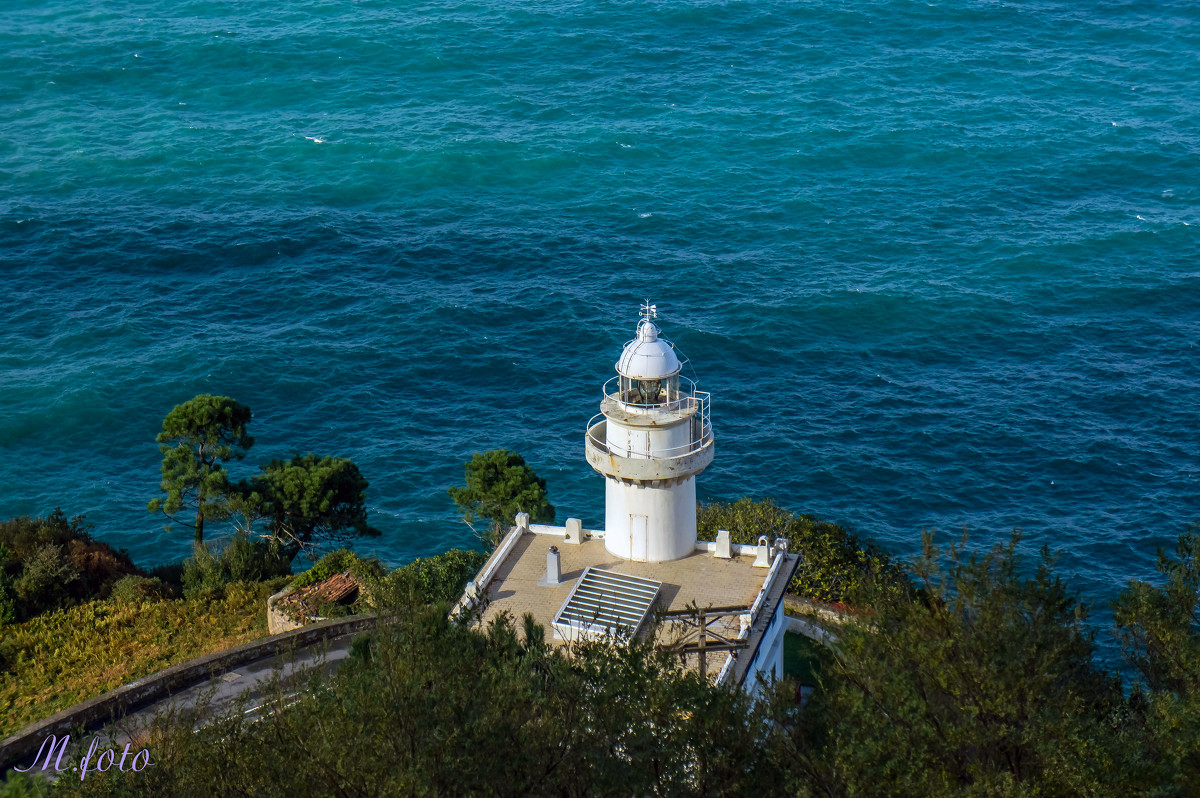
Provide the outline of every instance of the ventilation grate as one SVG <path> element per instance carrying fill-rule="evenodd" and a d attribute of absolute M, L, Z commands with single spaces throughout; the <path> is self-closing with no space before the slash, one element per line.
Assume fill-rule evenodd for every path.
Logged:
<path fill-rule="evenodd" d="M 553 624 L 556 639 L 564 640 L 595 639 L 611 635 L 636 635 L 653 605 L 662 583 L 657 581 L 601 569 L 588 567 L 555 617 Z"/>

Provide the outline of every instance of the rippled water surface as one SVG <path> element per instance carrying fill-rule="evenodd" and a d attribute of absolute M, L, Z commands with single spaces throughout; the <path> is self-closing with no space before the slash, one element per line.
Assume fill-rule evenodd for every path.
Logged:
<path fill-rule="evenodd" d="M 989 543 L 1020 526 L 1034 543 L 1064 549 L 1063 566 L 1088 598 L 1099 603 L 1131 578 L 1151 575 L 1154 555 L 1200 514 L 1200 6 L 1192 2 L 565 2 L 116 2 L 4 1 L 0 36 L 0 514 L 86 512 L 101 535 L 147 563 L 183 557 L 189 541 L 144 510 L 158 488 L 157 429 L 169 408 L 199 392 L 228 393 L 254 408 L 252 464 L 303 450 L 352 457 L 368 477 L 377 553 L 393 564 L 472 540 L 445 493 L 473 451 L 504 446 L 521 451 L 548 483 L 559 513 L 602 524 L 603 485 L 583 460 L 583 430 L 644 297 L 659 303 L 662 324 L 713 399 L 718 456 L 698 484 L 702 498 L 762 497 L 842 522 L 908 555 L 927 527 Z"/>

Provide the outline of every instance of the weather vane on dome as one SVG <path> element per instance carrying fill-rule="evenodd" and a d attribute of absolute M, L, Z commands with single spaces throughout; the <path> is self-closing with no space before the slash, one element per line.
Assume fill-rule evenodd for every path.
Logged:
<path fill-rule="evenodd" d="M 643 320 L 648 321 L 657 317 L 657 308 L 656 304 L 651 304 L 647 299 L 641 307 L 641 311 L 640 314 Z"/>

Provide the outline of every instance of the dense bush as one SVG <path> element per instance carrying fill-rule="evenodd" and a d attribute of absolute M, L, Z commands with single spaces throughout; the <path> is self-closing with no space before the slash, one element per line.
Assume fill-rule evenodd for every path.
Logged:
<path fill-rule="evenodd" d="M 86 795 L 533 795 L 1058 796 L 1195 794 L 1198 739 L 1191 732 L 1200 697 L 1187 677 L 1200 665 L 1195 624 L 1182 619 L 1200 604 L 1200 532 L 1165 567 L 1167 587 L 1134 586 L 1122 599 L 1135 649 L 1153 677 L 1127 697 L 1118 680 L 1098 666 L 1085 612 L 1053 572 L 1053 560 L 1046 554 L 1030 569 L 1016 553 L 1017 542 L 979 554 L 929 548 L 913 568 L 915 585 L 879 599 L 870 623 L 845 625 L 811 702 L 800 709 L 789 685 L 780 685 L 758 706 L 740 691 L 713 687 L 676 668 L 674 658 L 640 639 L 624 647 L 599 643 L 560 648 L 546 645 L 543 630 L 527 618 L 519 631 L 504 617 L 476 632 L 447 621 L 444 604 L 412 611 L 376 630 L 332 680 L 314 679 L 294 707 L 250 724 L 239 711 L 196 734 L 188 718 L 151 740 L 157 766 L 139 774 L 111 773 L 68 785 Z"/>
<path fill-rule="evenodd" d="M 289 584 L 293 587 L 298 588 L 317 583 L 337 574 L 347 572 L 364 583 L 373 583 L 385 576 L 385 569 L 377 559 L 360 557 L 351 550 L 343 548 L 327 553 L 309 569 L 295 576 Z"/>
<path fill-rule="evenodd" d="M 414 597 L 422 603 L 449 602 L 458 598 L 467 584 L 482 567 L 488 558 L 488 553 L 473 550 L 453 549 L 435 557 L 419 558 L 389 574 L 389 587 L 398 602 L 407 603 Z"/>
<path fill-rule="evenodd" d="M 1140 724 L 1129 715 L 1120 682 L 1098 665 L 1085 610 L 1053 572 L 1053 560 L 1047 551 L 1031 568 L 1018 556 L 1016 535 L 1009 544 L 981 553 L 938 549 L 927 536 L 924 555 L 913 564 L 913 579 L 922 588 L 876 599 L 869 624 L 849 624 L 838 630 L 837 657 L 818 679 L 821 684 L 804 718 L 781 721 L 781 756 L 796 763 L 795 777 L 814 792 L 832 795 L 870 794 L 873 789 L 895 796 L 1007 795 L 1036 796 L 1127 795 L 1144 782 L 1143 764 L 1149 756 Z"/>
<path fill-rule="evenodd" d="M 303 795 L 380 796 L 404 795 L 613 796 L 770 794 L 778 774 L 767 759 L 769 727 L 744 693 L 711 688 L 675 667 L 675 659 L 640 639 L 627 647 L 587 644 L 568 651 L 545 645 L 542 629 L 527 623 L 521 630 L 502 620 L 479 633 L 447 621 L 445 604 L 416 610 L 374 631 L 369 657 L 359 652 L 331 680 L 312 679 L 287 711 L 268 714 L 260 723 L 246 722 L 242 713 L 195 733 L 186 721 L 149 741 L 156 765 L 139 773 L 111 771 L 63 784 L 86 795 L 249 795 L 285 798 Z"/>
<path fill-rule="evenodd" d="M 172 595 L 172 589 L 159 578 L 128 575 L 116 581 L 112 587 L 110 598 L 115 601 L 129 603 L 136 603 L 166 599 Z"/>
<path fill-rule="evenodd" d="M 67 606 L 105 594 L 113 583 L 125 575 L 139 573 L 127 553 L 95 540 L 90 533 L 92 528 L 81 515 L 68 519 L 60 509 L 44 518 L 23 516 L 0 522 L 0 623 L 20 621 L 58 607 Z"/>
<path fill-rule="evenodd" d="M 860 602 L 875 591 L 894 592 L 904 583 L 903 569 L 873 542 L 862 540 L 839 525 L 821 520 L 810 515 L 798 515 L 780 506 L 772 500 L 754 501 L 746 497 L 732 503 L 717 502 L 699 505 L 697 515 L 698 537 L 715 541 L 718 530 L 729 530 L 735 544 L 754 544 L 764 534 L 772 544 L 778 536 L 787 538 L 790 552 L 801 554 L 801 561 L 789 589 L 794 594 L 829 602 Z"/>
<path fill-rule="evenodd" d="M 641 639 L 625 647 L 589 643 L 565 649 L 545 644 L 544 632 L 527 617 L 518 629 L 505 616 L 476 631 L 448 620 L 446 604 L 410 608 L 355 642 L 354 653 L 331 679 L 318 672 L 298 695 L 273 694 L 295 705 L 251 723 L 238 711 L 197 733 L 190 717 L 161 726 L 149 742 L 157 765 L 140 773 L 115 772 L 58 782 L 62 789 L 90 795 L 604 795 L 995 796 L 1195 795 L 1200 771 L 1200 529 L 1193 528 L 1159 564 L 1163 584 L 1132 583 L 1115 603 L 1115 621 L 1129 658 L 1132 691 L 1098 662 L 1085 607 L 1058 577 L 1048 552 L 1031 564 L 1018 555 L 1018 539 L 982 552 L 932 546 L 911 567 L 911 582 L 877 595 L 870 621 L 844 624 L 816 679 L 818 689 L 803 709 L 795 701 L 794 685 L 780 684 L 757 706 L 739 691 L 712 687 L 675 667 L 675 659 Z"/>
<path fill-rule="evenodd" d="M 0 798 L 47 798 L 51 792 L 51 786 L 47 779 L 43 778 L 39 775 L 32 775 L 10 771 L 7 779 L 0 784 Z"/>
<path fill-rule="evenodd" d="M 18 615 L 18 601 L 12 579 L 8 574 L 0 570 L 0 626 L 15 621 Z"/>
<path fill-rule="evenodd" d="M 460 596 L 467 582 L 476 574 L 488 557 L 487 553 L 471 550 L 454 549 L 430 558 L 420 558 L 388 573 L 376 558 L 361 558 L 349 549 L 340 549 L 327 554 L 310 569 L 294 577 L 290 584 L 297 588 L 317 583 L 339 573 L 348 572 L 362 583 L 371 603 L 377 606 L 402 607 L 439 602 L 449 602 Z"/>
<path fill-rule="evenodd" d="M 220 593 L 226 585 L 239 582 L 256 582 L 290 574 L 291 556 L 280 547 L 272 545 L 270 541 L 250 538 L 243 533 L 237 533 L 223 549 L 215 550 L 211 544 L 199 543 L 194 546 L 193 556 L 184 562 L 181 580 L 183 594 L 187 598 Z"/>

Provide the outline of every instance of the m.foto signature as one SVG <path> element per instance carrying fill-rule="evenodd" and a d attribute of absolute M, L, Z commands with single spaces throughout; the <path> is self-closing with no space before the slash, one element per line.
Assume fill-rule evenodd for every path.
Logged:
<path fill-rule="evenodd" d="M 80 758 L 79 765 L 71 765 L 70 760 L 63 766 L 63 760 L 70 742 L 70 735 L 65 735 L 61 740 L 53 733 L 44 740 L 31 764 L 26 768 L 17 767 L 13 770 L 24 773 L 33 770 L 45 751 L 45 756 L 41 770 L 44 772 L 50 768 L 53 757 L 53 770 L 58 773 L 68 770 L 78 773 L 81 781 L 85 778 L 89 770 L 105 772 L 115 764 L 121 772 L 127 772 L 126 761 L 129 760 L 128 770 L 139 772 L 149 766 L 153 766 L 148 749 L 143 749 L 134 754 L 130 760 L 130 744 L 126 744 L 118 762 L 115 749 L 109 748 L 103 749 L 93 761 L 99 746 L 98 736 L 94 736 L 86 754 Z"/>

